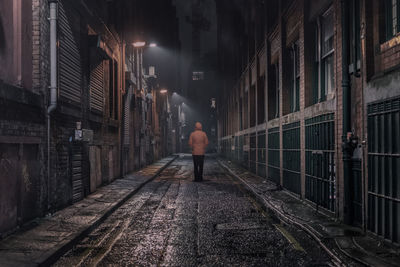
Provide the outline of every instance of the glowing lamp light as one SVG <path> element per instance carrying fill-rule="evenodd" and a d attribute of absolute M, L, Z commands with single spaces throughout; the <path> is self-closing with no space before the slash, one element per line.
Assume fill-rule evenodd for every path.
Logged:
<path fill-rule="evenodd" d="M 157 47 L 157 44 L 155 43 L 151 43 L 150 42 L 149 47 Z"/>
<path fill-rule="evenodd" d="M 168 92 L 168 90 L 164 89 L 163 89 L 159 91 L 161 92 L 159 93 L 164 94 Z"/>
<path fill-rule="evenodd" d="M 137 48 L 142 47 L 144 47 L 146 44 L 146 42 L 142 41 L 137 41 L 139 42 L 135 42 L 134 41 L 133 46 Z"/>

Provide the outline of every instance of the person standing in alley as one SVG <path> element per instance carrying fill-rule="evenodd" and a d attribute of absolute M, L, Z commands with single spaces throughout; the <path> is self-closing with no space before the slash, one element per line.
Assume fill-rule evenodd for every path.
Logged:
<path fill-rule="evenodd" d="M 196 122 L 195 127 L 195 131 L 191 133 L 189 140 L 189 145 L 192 149 L 192 154 L 194 166 L 194 177 L 195 177 L 194 181 L 199 182 L 201 182 L 203 178 L 203 172 L 204 158 L 205 150 L 209 142 L 208 143 L 208 138 L 205 132 L 203 131 L 202 130 L 202 126 L 200 122 Z"/>

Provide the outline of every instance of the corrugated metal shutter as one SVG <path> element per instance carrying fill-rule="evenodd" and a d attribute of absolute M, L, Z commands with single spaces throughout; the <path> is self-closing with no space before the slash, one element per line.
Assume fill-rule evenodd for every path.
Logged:
<path fill-rule="evenodd" d="M 92 110 L 96 110 L 102 112 L 103 112 L 104 108 L 104 64 L 102 58 L 98 55 L 96 56 L 95 56 L 91 63 L 90 84 L 90 107 Z"/>
<path fill-rule="evenodd" d="M 124 145 L 129 145 L 130 143 L 129 135 L 130 115 L 130 106 L 132 94 L 131 89 L 129 86 L 127 90 L 127 95 L 124 106 Z"/>
<path fill-rule="evenodd" d="M 79 45 L 80 45 L 79 37 L 80 33 L 80 20 L 78 14 L 65 4 L 65 1 L 61 1 L 59 5 L 59 87 L 60 91 L 59 92 L 60 96 L 74 102 L 79 103 L 81 102 L 81 61 Z"/>
<path fill-rule="evenodd" d="M 83 190 L 83 186 L 82 167 L 82 162 L 83 156 L 82 149 L 82 145 L 78 143 L 79 144 L 74 144 L 72 151 L 72 162 L 71 160 L 72 168 L 72 192 L 73 202 L 76 202 L 84 198 Z"/>

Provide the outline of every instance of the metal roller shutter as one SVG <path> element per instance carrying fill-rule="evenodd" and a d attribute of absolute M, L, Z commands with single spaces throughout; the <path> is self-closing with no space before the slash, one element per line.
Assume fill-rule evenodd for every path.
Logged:
<path fill-rule="evenodd" d="M 59 92 L 60 96 L 73 102 L 80 103 L 81 101 L 81 76 L 82 72 L 81 67 L 81 61 L 79 45 L 80 25 L 79 17 L 76 12 L 72 11 L 65 3 L 65 1 L 61 1 L 59 4 L 59 74 Z"/>
<path fill-rule="evenodd" d="M 72 162 L 71 160 L 72 167 L 72 195 L 73 201 L 74 203 L 80 201 L 84 196 L 83 187 L 82 166 L 82 162 L 83 156 L 82 147 L 80 143 L 77 143 L 73 145 L 72 152 Z"/>
<path fill-rule="evenodd" d="M 95 57 L 91 63 L 90 84 L 90 106 L 91 110 L 94 110 L 98 111 L 103 112 L 104 108 L 104 64 L 102 59 L 99 55 Z"/>

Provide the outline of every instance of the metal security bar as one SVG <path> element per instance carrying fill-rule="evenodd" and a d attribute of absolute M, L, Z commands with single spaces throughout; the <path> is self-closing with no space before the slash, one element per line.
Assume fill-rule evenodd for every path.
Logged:
<path fill-rule="evenodd" d="M 243 159 L 242 163 L 244 167 L 248 169 L 249 167 L 249 149 L 245 149 L 247 150 L 243 150 Z M 248 146 L 249 148 L 249 138 L 248 134 L 245 134 L 244 137 L 244 146 Z"/>
<path fill-rule="evenodd" d="M 243 163 L 243 150 L 244 140 L 244 136 L 242 135 L 243 136 L 239 136 L 238 141 L 239 139 L 238 154 L 238 161 L 241 163 Z"/>
<path fill-rule="evenodd" d="M 234 154 L 235 155 L 234 159 L 237 163 L 239 160 L 239 138 L 240 137 L 236 136 L 234 138 L 235 145 L 235 149 Z"/>
<path fill-rule="evenodd" d="M 331 211 L 335 211 L 335 196 L 336 192 L 335 185 L 336 174 L 335 163 L 335 155 L 334 151 L 335 145 L 334 118 L 334 114 L 330 113 L 305 120 L 305 152 L 306 156 L 305 179 L 305 198 Z"/>
<path fill-rule="evenodd" d="M 394 98 L 368 105 L 368 215 L 367 226 L 369 230 L 379 235 L 396 243 L 400 243 L 400 137 L 400 98 Z"/>
<path fill-rule="evenodd" d="M 250 171 L 254 173 L 256 173 L 256 169 L 257 161 L 256 162 L 257 148 L 256 142 L 257 138 L 257 133 L 255 132 L 250 134 L 250 162 L 249 160 L 250 167 Z"/>
<path fill-rule="evenodd" d="M 282 130 L 283 134 L 283 187 L 297 194 L 301 194 L 301 186 L 300 163 L 300 122 L 296 122 L 284 125 L 283 126 Z"/>
<path fill-rule="evenodd" d="M 72 199 L 74 203 L 79 201 L 83 199 L 84 195 L 84 189 L 82 173 L 82 165 L 83 157 L 82 144 L 80 143 L 74 143 L 72 149 L 71 160 L 72 192 Z"/>
<path fill-rule="evenodd" d="M 280 184 L 280 134 L 279 127 L 275 127 L 275 128 L 268 129 L 268 178 L 278 184 Z"/>
<path fill-rule="evenodd" d="M 257 161 L 257 175 L 261 176 L 262 177 L 266 177 L 266 132 L 264 131 L 259 131 L 257 134 L 257 138 L 258 142 L 257 147 L 257 156 L 258 154 Z"/>

